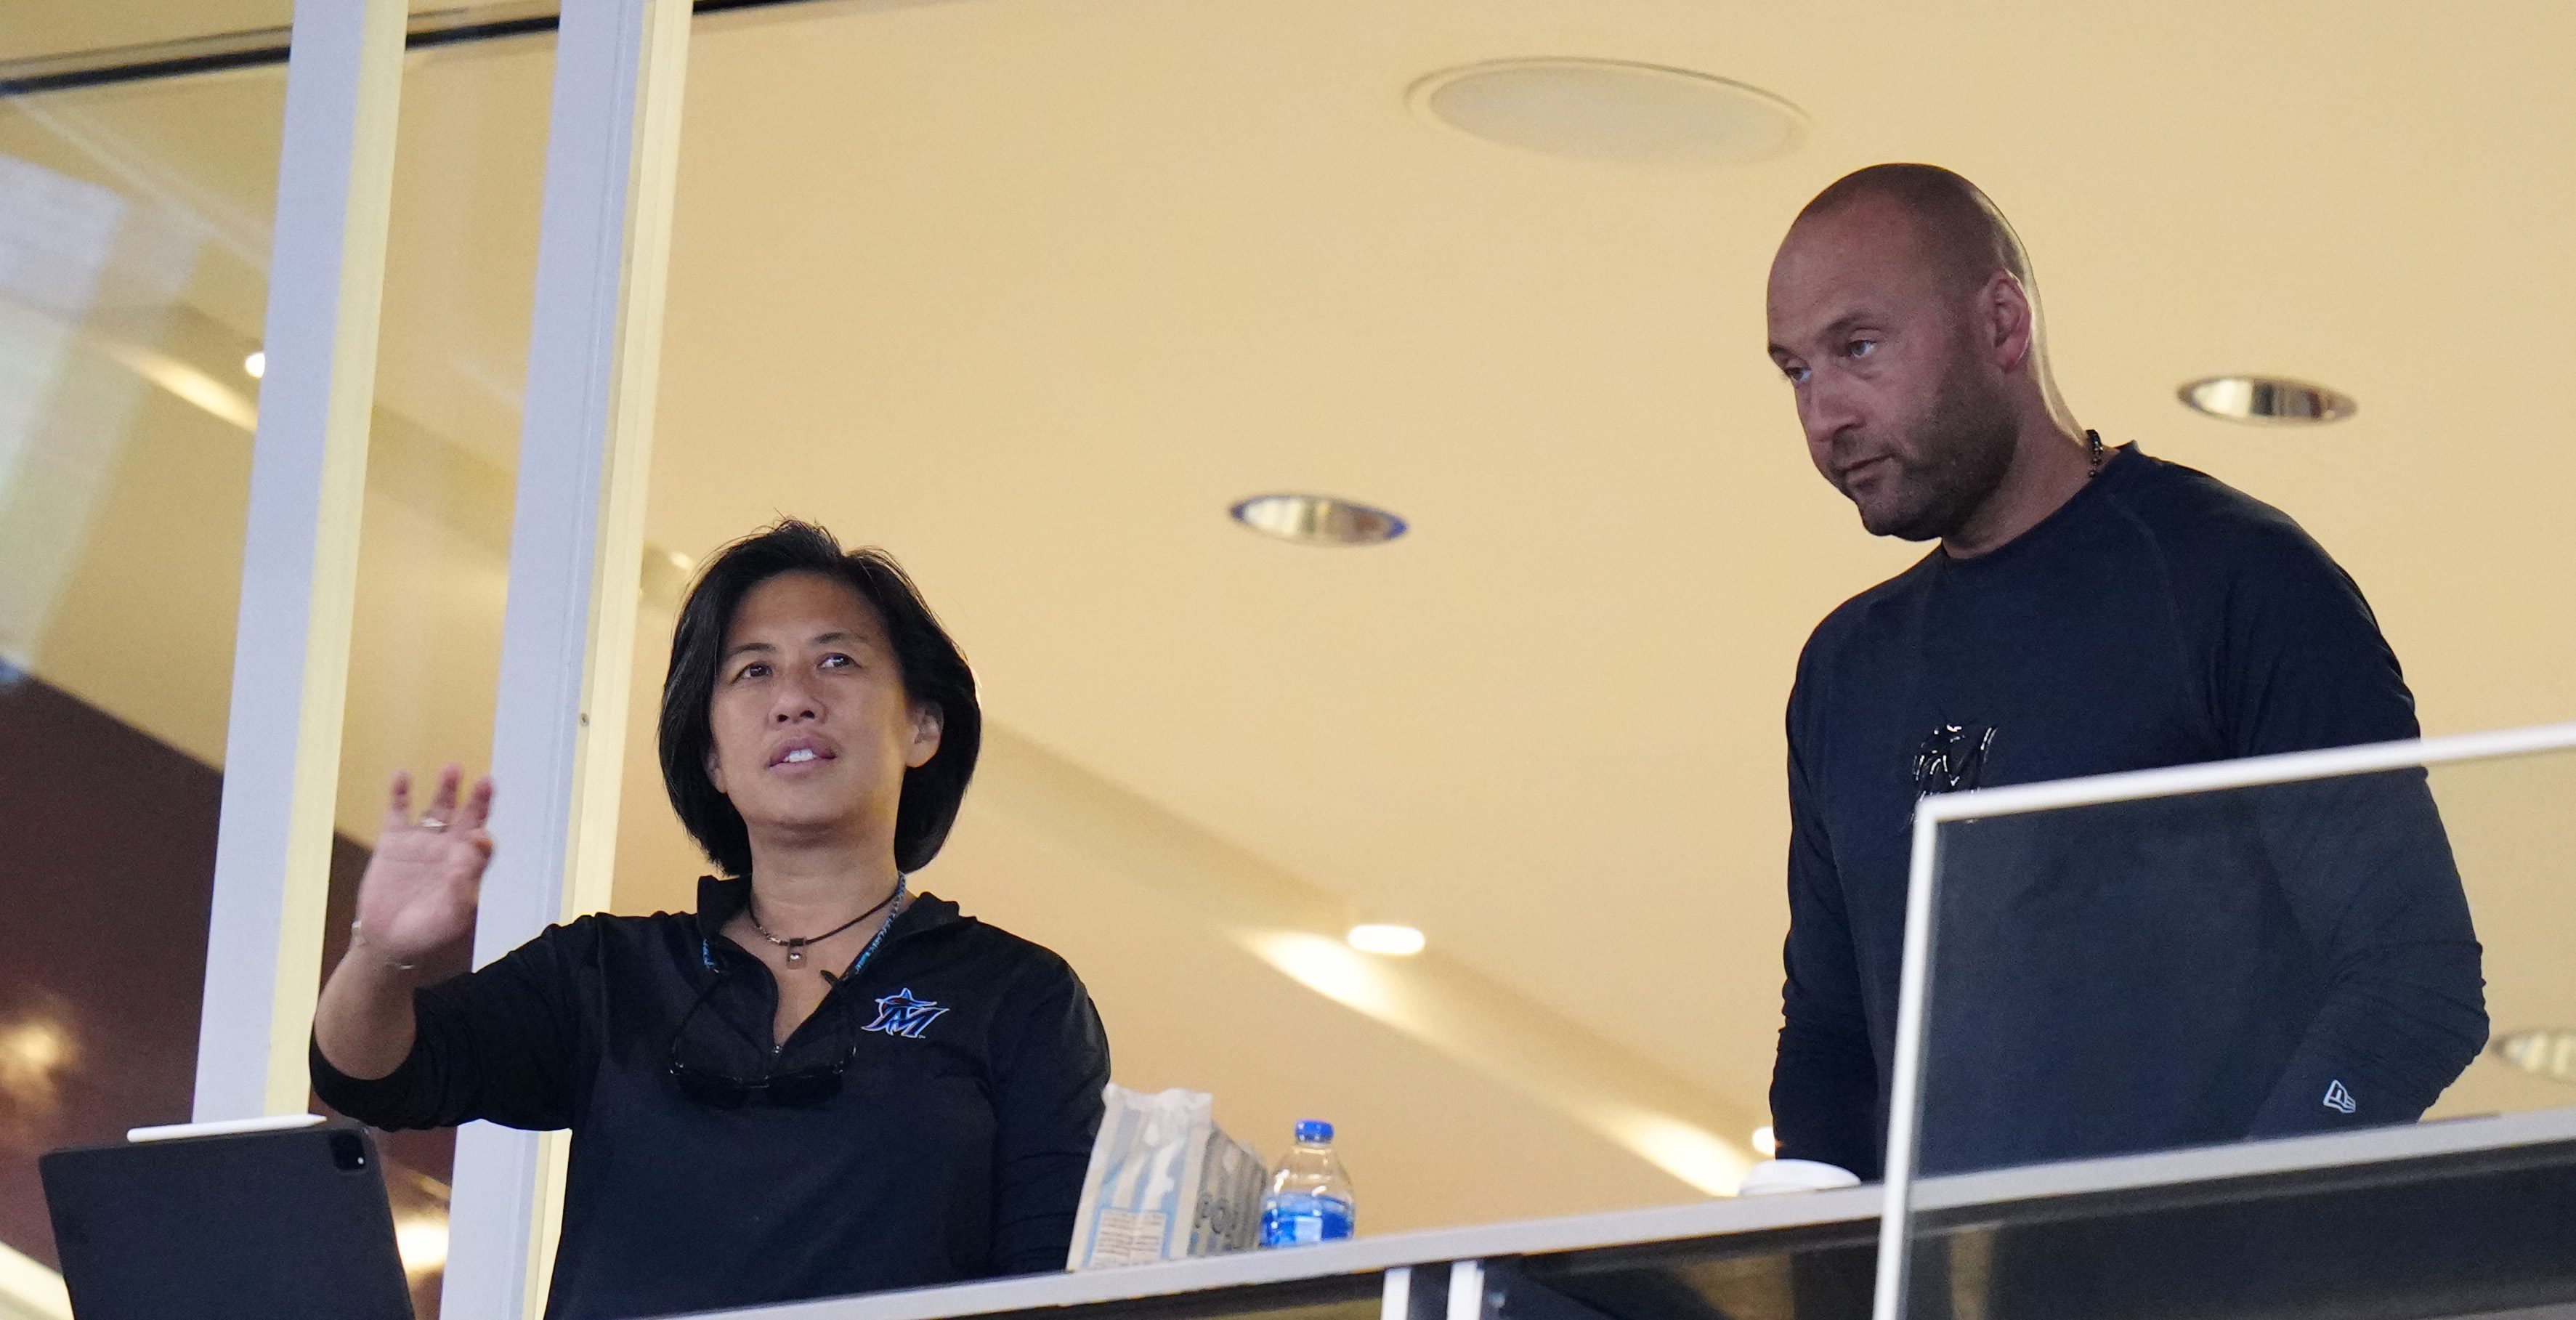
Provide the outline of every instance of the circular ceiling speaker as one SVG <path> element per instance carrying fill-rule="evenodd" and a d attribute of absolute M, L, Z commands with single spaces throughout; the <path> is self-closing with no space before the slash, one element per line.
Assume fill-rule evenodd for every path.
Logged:
<path fill-rule="evenodd" d="M 2351 397 L 2321 386 L 2293 380 L 2251 376 L 2221 376 L 2192 382 L 2181 387 L 2177 394 L 2186 405 L 2205 414 L 2230 420 L 2263 423 L 2328 423 L 2351 416 L 2358 407 Z"/>
<path fill-rule="evenodd" d="M 1692 167 L 1740 165 L 1783 154 L 1798 145 L 1805 133 L 1806 117 L 1786 100 L 1745 84 L 1699 72 L 1624 61 L 1570 58 L 1529 58 L 1477 63 L 1432 74 L 1413 85 L 1409 99 L 1419 110 L 1460 131 L 1509 146 L 1582 160 Z"/>

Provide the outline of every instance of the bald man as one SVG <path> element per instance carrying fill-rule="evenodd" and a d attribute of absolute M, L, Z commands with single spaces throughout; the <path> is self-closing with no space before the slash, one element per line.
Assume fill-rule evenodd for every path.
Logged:
<path fill-rule="evenodd" d="M 1812 460 L 1872 534 L 1939 544 L 1912 568 L 1834 610 L 1806 645 L 1788 710 L 1792 828 L 1784 1017 L 1771 1096 L 1779 1154 L 1880 1176 L 1914 804 L 1925 794 L 2417 736 L 2411 694 L 2357 587 L 2289 517 L 2206 476 L 2079 428 L 2049 378 L 2031 272 L 2015 234 L 1981 191 L 1948 170 L 1884 164 L 1842 178 L 1805 207 L 1777 252 L 1768 287 L 1769 355 L 1791 383 Z M 2458 878 L 2420 771 L 2404 775 L 2001 819 L 1947 835 L 1920 1165 L 1927 1173 L 2416 1119 L 2473 1058 L 2487 1036 L 2478 952 Z"/>

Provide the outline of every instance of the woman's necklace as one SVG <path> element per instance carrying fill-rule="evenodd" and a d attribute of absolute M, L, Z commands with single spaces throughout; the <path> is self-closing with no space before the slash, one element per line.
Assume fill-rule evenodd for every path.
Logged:
<path fill-rule="evenodd" d="M 897 886 L 877 904 L 830 931 L 818 936 L 797 938 L 777 936 L 763 926 L 748 901 L 743 912 L 757 934 L 769 943 L 786 950 L 786 962 L 791 969 L 802 966 L 806 947 L 828 940 L 848 930 L 884 909 L 903 892 L 904 886 L 899 875 Z"/>

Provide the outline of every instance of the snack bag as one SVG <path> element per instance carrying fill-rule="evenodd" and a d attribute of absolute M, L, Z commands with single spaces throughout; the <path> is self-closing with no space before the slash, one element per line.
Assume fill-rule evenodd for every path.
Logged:
<path fill-rule="evenodd" d="M 1246 1249 L 1257 1245 L 1259 1206 L 1267 1169 L 1256 1152 L 1224 1134 L 1213 1122 L 1213 1096 L 1180 1088 L 1149 1095 L 1112 1084 L 1104 1089 L 1106 1111 L 1088 1166 L 1067 1265 L 1075 1270 L 1160 1261 Z"/>

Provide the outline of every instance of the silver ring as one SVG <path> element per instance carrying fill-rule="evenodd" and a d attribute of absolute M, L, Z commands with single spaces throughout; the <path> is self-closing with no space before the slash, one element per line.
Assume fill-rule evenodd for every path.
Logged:
<path fill-rule="evenodd" d="M 436 831 L 443 830 L 448 826 L 446 821 L 424 816 L 417 822 L 420 828 Z"/>

